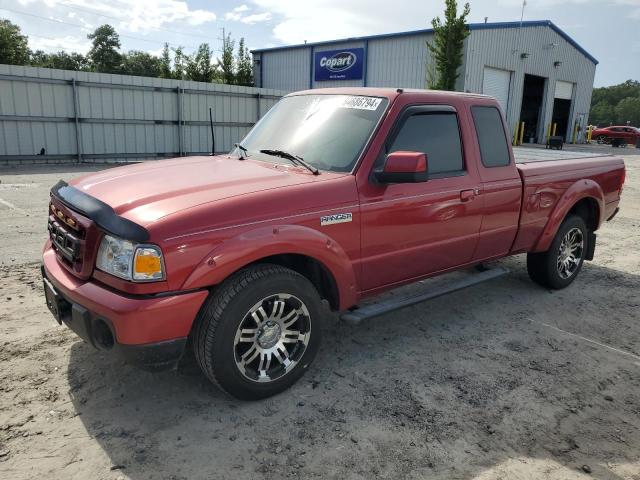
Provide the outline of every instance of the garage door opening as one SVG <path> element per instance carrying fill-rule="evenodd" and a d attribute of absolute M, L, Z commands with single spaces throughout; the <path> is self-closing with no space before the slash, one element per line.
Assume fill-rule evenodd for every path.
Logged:
<path fill-rule="evenodd" d="M 552 123 L 556 123 L 556 135 L 563 137 L 565 142 L 567 141 L 566 137 L 568 128 L 569 117 L 571 105 L 571 100 L 564 99 L 560 99 L 556 98 L 554 101 Z"/>
<path fill-rule="evenodd" d="M 556 124 L 556 135 L 563 137 L 565 142 L 571 140 L 568 136 L 570 135 L 569 131 L 569 122 L 571 106 L 571 102 L 573 94 L 573 83 L 561 81 L 556 81 L 552 119 L 552 124 Z"/>
<path fill-rule="evenodd" d="M 540 127 L 540 121 L 542 117 L 542 110 L 544 98 L 546 78 L 533 75 L 525 74 L 524 83 L 522 104 L 520 117 L 520 121 L 525 123 L 524 136 L 524 141 L 529 142 L 531 138 L 535 142 L 541 140 L 543 133 Z"/>

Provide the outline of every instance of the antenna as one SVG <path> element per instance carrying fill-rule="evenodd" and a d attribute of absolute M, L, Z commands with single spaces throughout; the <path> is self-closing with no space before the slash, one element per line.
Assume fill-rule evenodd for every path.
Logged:
<path fill-rule="evenodd" d="M 215 143 L 214 128 L 212 112 L 212 108 L 210 106 L 209 108 L 210 126 L 212 138 L 212 143 L 210 156 L 214 156 L 215 154 Z"/>

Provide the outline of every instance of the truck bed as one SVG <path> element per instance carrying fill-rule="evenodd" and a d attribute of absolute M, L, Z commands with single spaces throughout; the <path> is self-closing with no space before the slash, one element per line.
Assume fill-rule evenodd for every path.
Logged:
<path fill-rule="evenodd" d="M 541 162 L 565 160 L 570 160 L 590 158 L 598 158 L 607 157 L 608 155 L 589 152 L 583 152 L 535 148 L 519 147 L 515 147 L 513 150 L 516 164 L 520 164 L 536 162 Z"/>
<path fill-rule="evenodd" d="M 613 156 L 584 152 L 549 150 L 533 148 L 513 148 L 517 168 L 523 183 L 523 209 L 520 220 L 519 233 L 513 250 L 525 249 L 529 251 L 543 232 L 551 214 L 567 191 L 577 182 L 582 181 L 581 188 L 589 189 L 591 196 L 599 202 L 599 223 L 612 215 L 618 204 L 624 176 L 624 163 L 622 159 Z M 549 246 L 545 244 L 541 251 Z"/>

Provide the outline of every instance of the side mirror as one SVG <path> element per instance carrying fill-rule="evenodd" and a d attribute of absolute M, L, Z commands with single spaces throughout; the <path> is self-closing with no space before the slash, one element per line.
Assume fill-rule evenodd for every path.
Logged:
<path fill-rule="evenodd" d="M 382 183 L 411 183 L 424 182 L 428 180 L 428 164 L 426 154 L 420 152 L 406 151 L 396 151 L 387 155 L 383 169 L 374 172 L 375 178 Z"/>

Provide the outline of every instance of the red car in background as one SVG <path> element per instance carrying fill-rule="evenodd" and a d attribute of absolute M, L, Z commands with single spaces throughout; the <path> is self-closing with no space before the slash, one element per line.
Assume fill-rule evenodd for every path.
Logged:
<path fill-rule="evenodd" d="M 591 138 L 596 140 L 599 143 L 611 143 L 611 139 L 619 139 L 624 141 L 624 143 L 634 145 L 640 140 L 640 131 L 638 128 L 630 126 L 609 126 L 611 127 L 597 128 L 593 130 Z"/>

